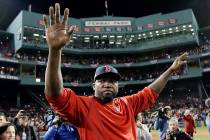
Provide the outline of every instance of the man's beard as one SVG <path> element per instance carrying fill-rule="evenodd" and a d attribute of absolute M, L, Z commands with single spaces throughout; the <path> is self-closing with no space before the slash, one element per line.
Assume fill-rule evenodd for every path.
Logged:
<path fill-rule="evenodd" d="M 108 97 L 104 97 L 102 100 L 103 103 L 107 103 L 113 100 L 114 98 L 114 96 L 110 96 Z"/>
<path fill-rule="evenodd" d="M 115 98 L 116 94 L 113 92 L 110 92 L 106 93 L 101 94 L 103 95 L 102 102 L 107 103 L 111 101 Z"/>

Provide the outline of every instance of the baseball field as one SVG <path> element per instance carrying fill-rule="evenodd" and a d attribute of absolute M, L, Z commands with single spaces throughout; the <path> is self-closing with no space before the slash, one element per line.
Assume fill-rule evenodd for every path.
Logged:
<path fill-rule="evenodd" d="M 210 133 L 209 135 L 206 127 L 198 127 L 197 130 L 197 132 L 194 137 L 194 140 L 210 140 Z M 155 130 L 153 130 L 152 133 L 153 140 L 159 140 L 159 132 Z"/>

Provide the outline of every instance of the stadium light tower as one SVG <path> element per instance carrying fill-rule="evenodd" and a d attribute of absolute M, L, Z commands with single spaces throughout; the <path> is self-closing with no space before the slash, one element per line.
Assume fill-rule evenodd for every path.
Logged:
<path fill-rule="evenodd" d="M 108 10 L 108 0 L 105 0 L 105 4 L 106 14 L 107 17 L 109 15 Z"/>

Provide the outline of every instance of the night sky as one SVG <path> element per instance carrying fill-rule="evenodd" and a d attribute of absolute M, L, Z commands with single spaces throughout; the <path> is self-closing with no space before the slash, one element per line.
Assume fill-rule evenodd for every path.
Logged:
<path fill-rule="evenodd" d="M 176 11 L 185 9 L 192 8 L 196 17 L 200 27 L 210 26 L 210 0 L 108 0 L 109 15 L 127 17 L 140 17 L 149 15 L 157 13 L 168 13 Z M 11 22 L 17 15 L 22 9 L 27 10 L 30 3 L 32 6 L 32 11 L 45 14 L 48 14 L 48 7 L 55 4 L 59 0 L 0 0 L 0 29 L 5 30 Z M 105 6 L 105 0 L 60 0 L 61 7 L 62 11 L 67 6 L 70 10 L 70 17 L 78 18 L 91 17 L 98 17 L 106 15 Z"/>

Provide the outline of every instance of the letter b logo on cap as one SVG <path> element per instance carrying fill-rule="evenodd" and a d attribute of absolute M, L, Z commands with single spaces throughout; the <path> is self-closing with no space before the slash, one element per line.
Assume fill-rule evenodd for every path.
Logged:
<path fill-rule="evenodd" d="M 110 66 L 106 65 L 105 68 L 105 72 L 111 72 L 112 70 L 112 68 Z"/>

